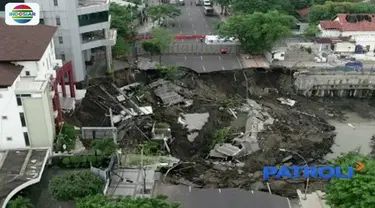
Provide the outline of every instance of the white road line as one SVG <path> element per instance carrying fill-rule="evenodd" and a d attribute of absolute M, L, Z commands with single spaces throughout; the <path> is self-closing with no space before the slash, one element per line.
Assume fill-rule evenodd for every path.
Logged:
<path fill-rule="evenodd" d="M 225 71 L 225 67 L 223 66 L 222 65 L 222 70 Z"/>
<path fill-rule="evenodd" d="M 220 61 L 221 60 L 222 60 L 221 56 L 218 56 Z"/>
<path fill-rule="evenodd" d="M 192 18 L 190 18 L 190 21 L 192 21 Z"/>
<path fill-rule="evenodd" d="M 204 71 L 206 71 L 206 69 L 204 65 L 202 65 L 203 72 Z"/>
<path fill-rule="evenodd" d="M 205 24 L 206 27 L 209 27 L 207 26 L 209 25 Z"/>
<path fill-rule="evenodd" d="M 199 56 L 201 57 L 201 60 L 203 60 L 203 56 Z"/>
<path fill-rule="evenodd" d="M 190 16 L 190 12 L 189 11 L 188 16 Z"/>
<path fill-rule="evenodd" d="M 182 30 L 181 29 L 180 34 L 182 34 Z"/>
<path fill-rule="evenodd" d="M 178 27 L 181 28 L 181 25 L 179 23 Z"/>
<path fill-rule="evenodd" d="M 193 29 L 194 28 L 194 24 L 192 24 Z"/>
<path fill-rule="evenodd" d="M 187 57 L 185 55 L 184 59 L 187 60 Z"/>
<path fill-rule="evenodd" d="M 194 30 L 194 34 L 197 34 L 196 30 L 195 32 Z"/>

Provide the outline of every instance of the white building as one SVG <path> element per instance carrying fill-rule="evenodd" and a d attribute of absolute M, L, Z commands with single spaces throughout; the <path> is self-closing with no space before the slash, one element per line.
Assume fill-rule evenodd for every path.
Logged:
<path fill-rule="evenodd" d="M 57 28 L 43 25 L 33 26 L 9 26 L 5 25 L 4 19 L 0 18 L 0 59 L 0 150 L 30 148 L 47 148 L 51 149 L 56 134 L 55 127 L 55 118 L 57 115 L 53 108 L 53 101 L 54 93 L 52 89 L 53 81 L 56 74 L 55 68 L 62 65 L 61 60 L 56 59 L 53 38 Z"/>
<path fill-rule="evenodd" d="M 110 29 L 111 16 L 109 14 L 109 0 L 23 0 L 27 3 L 39 3 L 41 12 L 40 17 L 40 23 L 43 24 L 58 27 L 54 40 L 56 52 L 56 56 L 64 62 L 72 61 L 74 70 L 75 81 L 79 82 L 84 80 L 86 74 L 90 74 L 90 70 L 95 68 L 103 71 L 111 67 L 112 59 L 111 47 L 116 43 L 117 31 Z M 9 0 L 6 2 L 19 2 L 22 0 Z"/>
<path fill-rule="evenodd" d="M 353 48 L 353 45 L 348 43 L 340 43 L 338 51 L 346 51 L 350 52 L 353 51 L 358 52 L 363 51 L 364 53 L 369 52 L 374 52 L 375 48 L 375 14 L 340 14 L 332 21 L 321 21 L 318 27 L 321 32 L 317 35 L 320 37 L 334 38 L 341 37 L 345 37 L 350 38 L 351 41 L 355 42 L 355 48 Z"/>

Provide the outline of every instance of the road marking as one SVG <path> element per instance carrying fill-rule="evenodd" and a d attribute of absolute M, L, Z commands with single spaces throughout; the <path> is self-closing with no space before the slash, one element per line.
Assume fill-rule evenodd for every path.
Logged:
<path fill-rule="evenodd" d="M 195 32 L 194 30 L 194 34 L 197 34 L 196 30 Z"/>
<path fill-rule="evenodd" d="M 244 68 L 242 63 L 237 55 L 236 54 L 236 58 L 242 70 Z"/>
<path fill-rule="evenodd" d="M 185 56 L 184 58 L 186 62 L 187 58 L 187 57 Z"/>
<path fill-rule="evenodd" d="M 220 55 L 219 57 L 218 55 L 220 61 L 221 60 L 222 60 Z"/>
<path fill-rule="evenodd" d="M 204 71 L 206 71 L 206 69 L 204 65 L 202 65 L 203 72 Z"/>
<path fill-rule="evenodd" d="M 182 30 L 181 29 L 180 34 L 182 34 Z"/>
<path fill-rule="evenodd" d="M 222 65 L 222 70 L 225 71 L 225 67 L 223 66 Z"/>
<path fill-rule="evenodd" d="M 193 29 L 194 28 L 194 24 L 192 24 Z"/>
<path fill-rule="evenodd" d="M 181 27 L 180 23 L 179 25 L 178 25 L 180 29 Z"/>
<path fill-rule="evenodd" d="M 205 24 L 206 27 L 209 27 L 207 26 L 209 25 Z"/>
<path fill-rule="evenodd" d="M 197 42 L 199 42 L 197 38 L 196 41 Z"/>
<path fill-rule="evenodd" d="M 190 12 L 189 11 L 188 16 L 190 16 Z"/>
<path fill-rule="evenodd" d="M 201 57 L 201 60 L 203 60 L 203 56 L 199 56 Z"/>
<path fill-rule="evenodd" d="M 190 21 L 192 21 L 192 18 L 190 18 Z"/>

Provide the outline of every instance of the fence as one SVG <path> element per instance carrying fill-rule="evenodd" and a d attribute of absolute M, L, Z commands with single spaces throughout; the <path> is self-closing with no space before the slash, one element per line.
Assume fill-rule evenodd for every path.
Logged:
<path fill-rule="evenodd" d="M 220 49 L 225 48 L 227 49 L 227 53 L 230 54 L 237 54 L 241 52 L 240 50 L 240 46 L 238 45 L 209 45 L 202 43 L 198 43 L 194 44 L 174 44 L 170 46 L 170 48 L 164 51 L 163 54 L 201 54 L 205 55 L 216 54 L 221 54 Z M 136 51 L 138 55 L 144 55 L 149 53 L 145 52 L 141 46 L 136 46 Z"/>

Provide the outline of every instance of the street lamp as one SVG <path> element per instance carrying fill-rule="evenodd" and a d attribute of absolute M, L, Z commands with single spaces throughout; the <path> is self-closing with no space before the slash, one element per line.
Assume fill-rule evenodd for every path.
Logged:
<path fill-rule="evenodd" d="M 308 166 L 308 163 L 306 159 L 301 155 L 297 152 L 296 151 L 280 148 L 279 151 L 284 152 L 289 152 L 296 155 L 301 158 L 304 162 L 306 167 Z M 307 199 L 307 191 L 309 190 L 307 190 L 309 186 L 309 176 L 306 180 L 306 185 L 304 193 L 304 197 L 303 195 L 302 199 L 305 200 Z"/>

